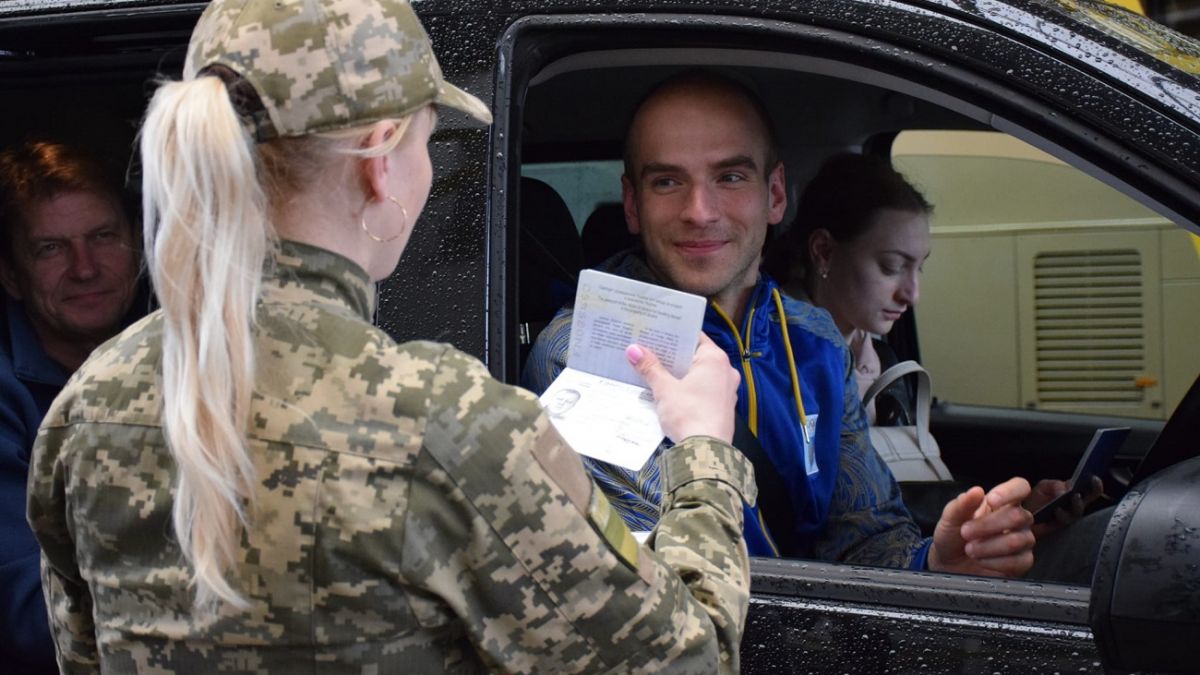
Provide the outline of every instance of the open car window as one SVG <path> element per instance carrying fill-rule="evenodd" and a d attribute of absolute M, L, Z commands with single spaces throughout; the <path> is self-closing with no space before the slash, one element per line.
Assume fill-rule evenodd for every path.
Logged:
<path fill-rule="evenodd" d="M 624 50 L 589 43 L 587 28 L 570 34 L 575 46 L 515 77 L 520 127 L 512 142 L 521 168 L 510 173 L 510 185 L 518 195 L 534 194 L 531 181 L 547 186 L 560 198 L 576 261 L 588 268 L 630 242 L 620 205 L 622 133 L 634 105 L 656 81 L 695 65 L 718 68 L 750 83 L 762 97 L 775 124 L 788 179 L 789 224 L 801 190 L 827 156 L 846 151 L 886 156 L 934 202 L 933 254 L 925 268 L 921 300 L 912 319 L 888 336 L 901 358 L 919 359 L 932 372 L 936 400 L 933 430 L 948 466 L 966 484 L 994 485 L 1010 477 L 1067 478 L 1096 427 L 1130 425 L 1135 428 L 1114 469 L 1128 476 L 1200 368 L 1186 336 L 1194 333 L 1200 259 L 1181 218 L 1137 184 L 1110 173 L 1098 152 L 1080 145 L 1083 131 L 1047 127 L 1031 102 L 991 81 L 965 87 L 961 80 L 924 77 L 899 60 L 870 62 L 823 48 L 820 39 L 761 44 L 729 32 L 706 33 L 704 41 L 675 27 L 644 27 Z M 551 283 L 545 282 L 545 254 L 553 247 L 539 212 L 524 206 L 507 214 L 516 220 L 517 301 L 509 304 L 512 342 L 521 346 L 506 374 L 515 381 L 529 345 L 548 320 L 546 294 L 552 307 L 570 299 L 570 269 Z M 527 294 L 539 295 L 537 316 Z"/>

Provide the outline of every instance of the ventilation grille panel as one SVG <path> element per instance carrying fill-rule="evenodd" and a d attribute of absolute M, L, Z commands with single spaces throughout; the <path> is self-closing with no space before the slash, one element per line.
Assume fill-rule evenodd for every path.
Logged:
<path fill-rule="evenodd" d="M 1057 406 L 1091 406 L 1109 404 L 1140 405 L 1144 392 L 1135 386 L 1135 379 L 1145 371 L 1145 349 L 1142 276 L 1142 263 L 1139 252 L 1133 249 L 1041 252 L 1034 259 L 1035 329 L 1038 397 L 1041 404 Z"/>

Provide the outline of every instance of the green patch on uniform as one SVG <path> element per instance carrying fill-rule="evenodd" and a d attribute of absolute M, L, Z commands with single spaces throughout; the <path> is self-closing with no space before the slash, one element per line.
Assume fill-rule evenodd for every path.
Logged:
<path fill-rule="evenodd" d="M 637 570 L 639 544 L 633 536 L 623 520 L 612 507 L 608 500 L 598 488 L 592 487 L 588 515 L 593 524 L 609 545 L 632 569 Z"/>

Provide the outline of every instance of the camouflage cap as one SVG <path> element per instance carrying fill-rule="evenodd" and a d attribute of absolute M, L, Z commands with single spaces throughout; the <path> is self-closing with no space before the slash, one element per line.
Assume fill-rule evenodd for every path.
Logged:
<path fill-rule="evenodd" d="M 207 66 L 224 65 L 248 80 L 260 97 L 267 111 L 251 121 L 259 141 L 281 136 L 297 136 L 355 126 L 383 119 L 403 117 L 430 103 L 452 107 L 488 124 L 492 117 L 485 103 L 444 80 L 427 34 L 407 0 L 214 0 L 206 9 L 193 32 L 184 69 L 184 78 L 196 78 Z"/>

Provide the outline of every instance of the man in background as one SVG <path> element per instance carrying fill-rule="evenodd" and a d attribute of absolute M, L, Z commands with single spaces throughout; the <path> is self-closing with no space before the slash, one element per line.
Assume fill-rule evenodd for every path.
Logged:
<path fill-rule="evenodd" d="M 43 417 L 70 375 L 100 343 L 117 333 L 125 325 L 137 294 L 139 258 L 130 223 L 121 202 L 119 185 L 101 163 L 72 147 L 52 142 L 29 142 L 0 152 L 0 282 L 3 286 L 5 322 L 0 323 L 0 665 L 22 673 L 57 673 L 40 582 L 40 551 L 26 520 L 26 488 L 30 451 Z"/>

